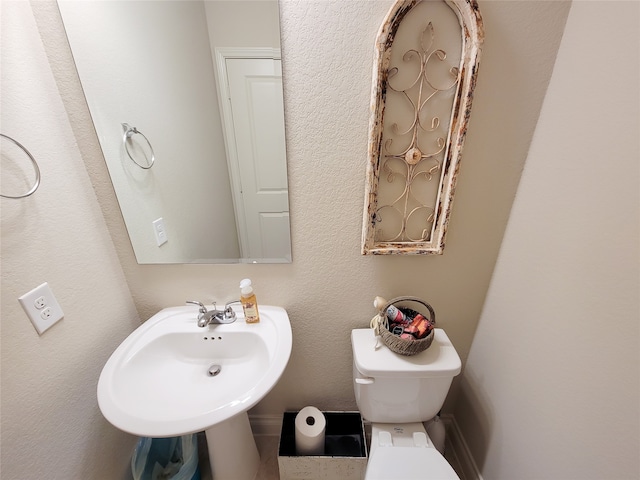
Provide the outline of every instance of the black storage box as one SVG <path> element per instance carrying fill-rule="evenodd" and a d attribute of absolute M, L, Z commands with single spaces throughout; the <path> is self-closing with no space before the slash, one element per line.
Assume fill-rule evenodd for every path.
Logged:
<path fill-rule="evenodd" d="M 324 455 L 314 456 L 300 456 L 296 455 L 295 436 L 295 418 L 298 412 L 284 412 L 279 448 L 278 461 L 281 480 L 333 480 L 337 479 L 346 480 L 362 480 L 366 471 L 367 457 L 367 450 L 363 422 L 359 412 L 323 412 L 326 419 Z"/>

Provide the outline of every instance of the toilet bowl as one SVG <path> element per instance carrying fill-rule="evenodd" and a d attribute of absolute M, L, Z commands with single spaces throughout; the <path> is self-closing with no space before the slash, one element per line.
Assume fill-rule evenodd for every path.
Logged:
<path fill-rule="evenodd" d="M 426 350 L 414 356 L 403 356 L 394 353 L 384 346 L 377 346 L 376 338 L 372 329 L 354 329 L 352 333 L 354 394 L 362 416 L 372 423 L 370 455 L 365 476 L 365 480 L 459 479 L 456 473 L 443 456 L 434 446 L 422 423 L 435 417 L 443 404 L 454 376 L 460 372 L 461 360 L 443 329 L 436 329 L 432 345 Z"/>

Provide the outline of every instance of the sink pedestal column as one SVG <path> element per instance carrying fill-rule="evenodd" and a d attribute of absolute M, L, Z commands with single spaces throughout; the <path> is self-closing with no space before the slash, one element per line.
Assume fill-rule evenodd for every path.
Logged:
<path fill-rule="evenodd" d="M 243 412 L 225 421 L 215 425 L 205 430 L 213 480 L 254 480 L 260 465 L 260 458 L 250 425 L 247 412 Z"/>

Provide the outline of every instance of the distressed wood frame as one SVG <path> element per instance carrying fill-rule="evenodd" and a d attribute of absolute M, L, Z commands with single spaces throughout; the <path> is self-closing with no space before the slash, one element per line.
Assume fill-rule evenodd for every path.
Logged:
<path fill-rule="evenodd" d="M 383 123 L 388 82 L 391 47 L 400 24 L 408 12 L 420 2 L 430 0 L 397 0 L 388 13 L 376 38 L 369 133 L 367 176 L 363 220 L 362 255 L 401 254 L 443 254 L 445 241 L 463 146 L 470 114 L 484 34 L 483 24 L 476 0 L 444 0 L 457 16 L 461 27 L 462 41 L 462 55 L 459 70 L 459 79 L 454 98 L 452 114 L 442 165 L 443 170 L 438 189 L 431 234 L 428 241 L 414 242 L 410 241 L 382 242 L 375 240 L 376 215 L 378 207 L 378 191 L 382 154 Z"/>

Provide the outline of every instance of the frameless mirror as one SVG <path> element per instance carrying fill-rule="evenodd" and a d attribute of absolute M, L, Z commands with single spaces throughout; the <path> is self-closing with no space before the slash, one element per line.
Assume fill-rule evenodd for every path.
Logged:
<path fill-rule="evenodd" d="M 278 2 L 274 0 L 216 0 L 100 1 L 58 0 L 58 4 L 76 66 L 137 261 L 142 264 L 187 263 L 288 263 L 291 256 Z"/>

